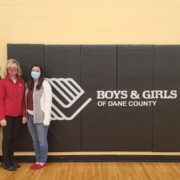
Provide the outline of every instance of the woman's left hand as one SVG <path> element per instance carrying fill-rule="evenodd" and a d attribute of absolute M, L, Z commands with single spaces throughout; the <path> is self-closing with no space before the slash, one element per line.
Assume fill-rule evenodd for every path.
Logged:
<path fill-rule="evenodd" d="M 22 124 L 26 124 L 27 120 L 26 117 L 23 117 L 22 120 Z"/>

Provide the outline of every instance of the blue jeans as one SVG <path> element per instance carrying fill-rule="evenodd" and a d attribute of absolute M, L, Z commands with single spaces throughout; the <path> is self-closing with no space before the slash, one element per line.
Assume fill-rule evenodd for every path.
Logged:
<path fill-rule="evenodd" d="M 46 126 L 41 123 L 34 123 L 33 120 L 33 115 L 28 114 L 27 117 L 28 128 L 32 138 L 33 142 L 33 144 L 35 152 L 36 162 L 45 163 L 47 161 L 48 145 L 47 137 L 48 131 L 49 126 Z"/>

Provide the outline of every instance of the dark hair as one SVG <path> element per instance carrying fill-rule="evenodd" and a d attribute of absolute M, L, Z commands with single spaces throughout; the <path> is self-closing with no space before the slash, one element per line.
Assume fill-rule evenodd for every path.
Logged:
<path fill-rule="evenodd" d="M 40 69 L 41 73 L 41 74 L 39 78 L 38 85 L 37 83 L 36 89 L 40 89 L 44 80 L 44 73 L 43 68 L 39 65 L 34 64 L 34 66 L 33 64 L 29 72 L 29 77 L 28 78 L 27 85 L 28 89 L 32 90 L 34 87 L 34 81 L 32 77 L 31 76 L 31 72 L 33 68 L 34 67 L 38 67 Z"/>

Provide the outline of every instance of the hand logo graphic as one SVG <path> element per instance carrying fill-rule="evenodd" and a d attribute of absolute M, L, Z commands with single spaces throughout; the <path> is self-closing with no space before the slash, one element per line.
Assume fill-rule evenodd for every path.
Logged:
<path fill-rule="evenodd" d="M 56 95 L 53 91 L 53 99 L 64 108 L 69 108 L 85 93 L 83 89 L 71 78 L 46 78 L 46 79 L 50 84 L 58 93 L 56 93 Z M 71 120 L 75 118 L 87 105 L 93 99 L 89 98 L 69 117 L 67 116 L 54 104 L 52 106 L 52 115 L 51 119 L 54 120 Z M 60 98 L 61 95 L 63 97 L 67 103 L 64 103 Z M 56 114 L 58 113 L 60 116 L 60 117 Z M 58 94 L 60 95 L 58 97 Z"/>

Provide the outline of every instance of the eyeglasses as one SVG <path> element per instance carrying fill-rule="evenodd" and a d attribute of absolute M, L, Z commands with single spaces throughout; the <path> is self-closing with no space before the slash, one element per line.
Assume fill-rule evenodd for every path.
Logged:
<path fill-rule="evenodd" d="M 8 70 L 17 70 L 17 68 L 15 67 L 9 67 Z"/>

